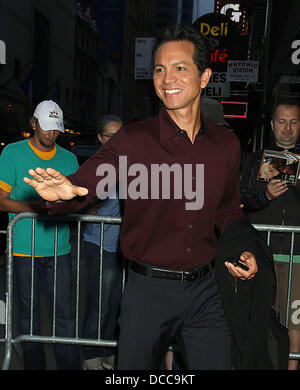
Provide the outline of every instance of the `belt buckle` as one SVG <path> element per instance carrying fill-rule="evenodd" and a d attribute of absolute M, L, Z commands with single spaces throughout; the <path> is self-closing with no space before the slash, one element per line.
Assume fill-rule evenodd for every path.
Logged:
<path fill-rule="evenodd" d="M 183 283 L 190 280 L 188 280 L 188 276 L 189 276 L 192 274 L 188 271 L 181 271 L 182 273 L 181 282 Z"/>
<path fill-rule="evenodd" d="M 200 269 L 189 272 L 190 271 L 182 271 L 182 278 L 181 280 L 183 284 L 186 281 L 193 281 L 197 279 L 202 279 L 203 277 L 203 268 L 201 267 Z M 189 280 L 188 278 L 190 275 L 191 279 Z M 197 278 L 196 276 L 197 273 Z"/>

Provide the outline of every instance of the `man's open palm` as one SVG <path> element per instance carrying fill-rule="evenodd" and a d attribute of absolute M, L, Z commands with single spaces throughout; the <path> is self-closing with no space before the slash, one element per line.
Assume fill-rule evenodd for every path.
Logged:
<path fill-rule="evenodd" d="M 39 168 L 34 169 L 36 170 L 31 169 L 28 171 L 32 179 L 25 177 L 23 178 L 24 182 L 28 184 L 33 187 L 40 196 L 42 198 L 47 201 L 68 200 L 72 199 L 76 196 L 82 196 L 87 195 L 88 191 L 86 188 L 73 185 L 66 177 L 58 171 L 54 169 L 50 168 L 45 169 Z"/>

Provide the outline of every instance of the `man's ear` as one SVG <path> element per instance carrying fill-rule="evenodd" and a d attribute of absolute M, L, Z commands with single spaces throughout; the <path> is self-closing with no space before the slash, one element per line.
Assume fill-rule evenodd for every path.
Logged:
<path fill-rule="evenodd" d="M 30 118 L 29 122 L 32 129 L 35 130 L 36 126 L 36 124 L 34 118 L 32 118 L 34 117 Z"/>
<path fill-rule="evenodd" d="M 100 134 L 97 134 L 97 137 L 100 143 L 102 144 L 102 138 Z"/>
<path fill-rule="evenodd" d="M 274 123 L 272 119 L 271 122 L 270 121 L 272 131 L 274 131 Z"/>
<path fill-rule="evenodd" d="M 206 68 L 202 73 L 200 77 L 201 79 L 201 88 L 204 89 L 207 85 L 209 81 L 212 74 L 212 70 L 210 68 Z"/>

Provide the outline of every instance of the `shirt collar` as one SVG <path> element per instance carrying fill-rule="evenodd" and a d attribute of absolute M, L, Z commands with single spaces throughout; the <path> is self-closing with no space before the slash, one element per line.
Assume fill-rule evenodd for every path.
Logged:
<path fill-rule="evenodd" d="M 296 144 L 295 147 L 289 148 L 284 148 L 279 146 L 278 147 L 274 141 L 269 148 L 274 150 L 281 151 L 288 151 L 292 153 L 299 153 L 300 151 L 300 144 Z"/>
<path fill-rule="evenodd" d="M 30 147 L 37 156 L 43 160 L 49 160 L 53 158 L 56 153 L 56 145 L 54 145 L 54 147 L 51 151 L 47 152 L 43 152 L 34 147 L 29 138 L 28 143 Z"/>
<path fill-rule="evenodd" d="M 214 142 L 217 142 L 216 134 L 212 129 L 213 126 L 217 126 L 217 125 L 213 123 L 208 121 L 203 115 L 201 111 L 201 130 L 205 132 L 210 140 Z M 222 127 L 224 127 L 223 125 Z"/>
<path fill-rule="evenodd" d="M 178 134 L 182 129 L 179 128 L 179 127 L 173 120 L 168 113 L 165 107 L 163 107 L 160 112 L 159 114 L 160 134 L 160 143 L 164 143 L 164 142 Z M 201 127 L 197 135 L 205 133 L 211 140 L 215 142 L 215 138 L 210 130 L 209 125 L 206 120 L 200 112 L 201 118 Z"/>

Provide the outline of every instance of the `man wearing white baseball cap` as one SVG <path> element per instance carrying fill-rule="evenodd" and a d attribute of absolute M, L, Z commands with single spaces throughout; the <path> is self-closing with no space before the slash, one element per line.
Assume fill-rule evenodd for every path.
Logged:
<path fill-rule="evenodd" d="M 78 168 L 78 162 L 74 154 L 59 146 L 55 142 L 60 132 L 64 133 L 63 113 L 59 106 L 54 102 L 50 100 L 41 102 L 36 108 L 30 122 L 35 133 L 31 138 L 7 145 L 3 150 L 0 157 L 0 211 L 9 212 L 9 220 L 17 213 L 24 212 L 41 212 L 41 200 L 34 190 L 23 182 L 23 178 L 32 166 L 39 167 L 61 169 L 66 175 L 74 173 Z M 18 322 L 20 334 L 25 335 L 30 333 L 31 279 L 32 255 L 34 259 L 33 316 L 33 335 L 40 335 L 40 295 L 43 288 L 51 314 L 53 310 L 54 262 L 55 240 L 55 225 L 46 221 L 35 220 L 34 246 L 32 250 L 32 220 L 27 218 L 18 221 L 14 228 L 13 244 L 14 266 L 14 277 L 16 289 L 16 302 L 18 310 Z M 70 236 L 68 224 L 59 223 L 57 231 L 56 313 L 55 330 L 55 335 L 61 337 L 74 337 L 75 324 L 72 309 L 72 273 Z M 80 369 L 80 358 L 79 351 L 76 346 L 61 344 L 54 344 L 57 369 Z M 45 355 L 42 344 L 34 342 L 22 342 L 24 369 L 46 369 Z"/>
<path fill-rule="evenodd" d="M 36 108 L 33 116 L 39 120 L 39 124 L 43 131 L 47 131 L 52 130 L 56 130 L 64 132 L 63 113 L 59 106 L 51 100 L 47 101 L 44 101 L 38 104 Z"/>

